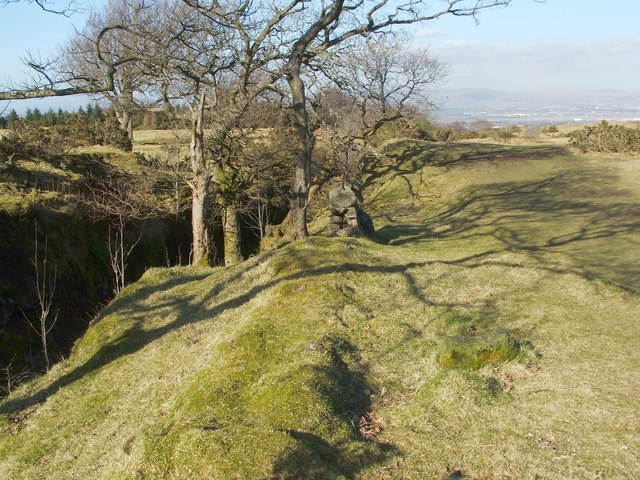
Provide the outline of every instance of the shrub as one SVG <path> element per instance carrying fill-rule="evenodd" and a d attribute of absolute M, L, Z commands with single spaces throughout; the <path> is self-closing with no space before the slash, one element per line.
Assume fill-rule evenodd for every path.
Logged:
<path fill-rule="evenodd" d="M 519 127 L 515 125 L 502 128 L 491 129 L 491 137 L 496 140 L 506 142 L 513 138 L 522 131 Z"/>
<path fill-rule="evenodd" d="M 635 129 L 629 128 L 619 125 L 612 125 L 605 121 L 603 121 L 595 126 L 585 126 L 584 128 L 569 133 L 569 145 L 579 150 L 584 153 L 590 152 L 607 153 L 636 153 L 640 152 L 640 129 L 636 128 Z"/>
<path fill-rule="evenodd" d="M 547 134 L 555 134 L 559 133 L 559 129 L 554 125 L 549 125 L 551 126 L 546 126 L 541 129 L 541 132 Z"/>
<path fill-rule="evenodd" d="M 112 116 L 107 116 L 102 119 L 89 119 L 84 115 L 75 114 L 66 123 L 48 127 L 44 127 L 35 123 L 21 120 L 16 122 L 10 134 L 3 137 L 0 148 L 0 156 L 5 157 L 10 157 L 14 154 L 19 157 L 58 156 L 75 147 L 98 145 L 111 146 L 127 151 L 132 151 L 132 143 L 126 132 L 120 128 L 116 119 Z"/>
<path fill-rule="evenodd" d="M 412 116 L 406 116 L 384 124 L 370 139 L 371 143 L 377 146 L 379 146 L 391 140 L 399 138 L 407 138 L 418 139 L 421 135 L 419 125 Z"/>
<path fill-rule="evenodd" d="M 34 135 L 32 131 L 39 128 L 26 124 L 19 126 L 21 127 L 7 135 L 0 137 L 0 162 L 11 162 L 22 159 L 45 156 L 56 156 L 60 151 L 53 151 L 52 143 L 48 137 L 44 135 Z"/>
<path fill-rule="evenodd" d="M 426 121 L 418 122 L 418 138 L 423 140 L 441 142 L 447 142 L 477 138 L 486 138 L 487 133 L 483 131 L 478 131 L 463 122 L 456 122 L 446 125 L 439 125 Z"/>

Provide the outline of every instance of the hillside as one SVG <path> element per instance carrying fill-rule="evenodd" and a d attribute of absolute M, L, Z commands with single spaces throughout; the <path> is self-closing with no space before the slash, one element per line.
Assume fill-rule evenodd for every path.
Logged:
<path fill-rule="evenodd" d="M 25 372 L 44 370 L 44 364 L 35 332 L 28 326 L 38 324 L 40 316 L 35 288 L 37 274 L 46 279 L 53 301 L 49 319 L 48 351 L 52 360 L 67 355 L 74 342 L 85 330 L 90 319 L 112 297 L 114 276 L 111 252 L 115 252 L 115 236 L 118 231 L 118 213 L 122 214 L 125 245 L 136 245 L 127 261 L 127 281 L 138 279 L 148 267 L 179 263 L 182 253 L 190 250 L 189 220 L 183 212 L 176 213 L 174 192 L 167 173 L 151 165 L 141 156 L 113 148 L 94 146 L 66 152 L 52 152 L 36 145 L 29 148 L 18 147 L 20 142 L 12 141 L 0 145 L 0 390 L 3 396 L 14 379 Z M 113 189 L 120 198 L 112 204 L 125 205 L 122 209 L 109 209 L 109 202 L 100 202 L 100 193 L 106 185 L 116 181 L 121 186 L 132 184 L 136 186 L 135 198 L 126 188 Z M 153 206 L 137 218 L 128 212 L 124 200 L 128 196 L 130 206 L 134 200 Z M 45 276 L 45 256 L 50 269 Z"/>
<path fill-rule="evenodd" d="M 391 144 L 364 178 L 366 208 L 378 229 L 375 239 L 325 238 L 321 219 L 309 241 L 289 244 L 233 267 L 151 269 L 103 310 L 66 360 L 0 403 L 0 478 L 27 479 L 113 478 L 309 479 L 504 478 L 631 478 L 640 474 L 640 426 L 637 396 L 640 386 L 639 316 L 640 312 L 640 159 L 575 156 L 556 146 L 509 146 L 473 143 L 441 145 L 405 141 Z M 472 341 L 506 334 L 520 345 L 516 355 L 478 369 L 450 368 L 441 355 L 451 343 Z"/>

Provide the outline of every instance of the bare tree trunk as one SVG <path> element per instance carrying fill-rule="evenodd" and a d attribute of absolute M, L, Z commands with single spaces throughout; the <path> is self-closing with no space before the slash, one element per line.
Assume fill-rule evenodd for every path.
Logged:
<path fill-rule="evenodd" d="M 241 246 L 241 240 L 238 220 L 235 206 L 231 205 L 224 208 L 224 219 L 223 223 L 224 237 L 224 249 L 225 265 L 228 266 L 237 264 L 242 261 Z"/>
<path fill-rule="evenodd" d="M 297 239 L 308 237 L 306 212 L 308 203 L 308 193 L 310 181 L 311 160 L 314 146 L 314 138 L 309 130 L 308 121 L 308 113 L 306 109 L 306 101 L 305 88 L 300 76 L 300 63 L 292 64 L 289 70 L 287 78 L 293 99 L 293 109 L 295 117 L 296 144 L 296 152 L 294 160 L 295 178 L 291 193 L 290 204 L 292 227 L 292 238 Z"/>
<path fill-rule="evenodd" d="M 205 176 L 200 175 L 194 178 L 191 183 L 192 195 L 192 224 L 193 246 L 193 262 L 197 263 L 207 259 L 209 251 L 209 236 L 206 224 L 206 201 L 208 196 L 209 182 Z"/>
<path fill-rule="evenodd" d="M 126 115 L 125 119 L 125 123 L 123 127 L 127 133 L 132 143 L 134 139 L 133 134 L 134 136 L 133 127 L 133 120 L 132 115 L 128 112 L 124 115 Z"/>
<path fill-rule="evenodd" d="M 126 110 L 126 107 L 122 107 L 121 111 L 116 108 L 114 110 L 119 124 L 122 129 L 126 131 L 129 137 L 133 142 L 133 118 L 131 112 Z"/>
<path fill-rule="evenodd" d="M 198 104 L 192 113 L 192 137 L 190 147 L 191 163 L 193 175 L 193 180 L 189 183 L 192 190 L 192 223 L 193 245 L 193 262 L 197 263 L 208 260 L 210 241 L 206 225 L 207 213 L 206 208 L 209 195 L 209 188 L 211 180 L 211 174 L 207 166 L 204 154 L 204 129 L 203 125 L 204 115 L 205 93 L 203 89 L 198 100 Z"/>
<path fill-rule="evenodd" d="M 292 238 L 297 239 L 308 237 L 307 221 L 306 214 L 307 210 L 311 171 L 311 163 L 315 139 L 309 128 L 306 102 L 305 87 L 301 77 L 301 69 L 305 53 L 308 47 L 319 34 L 339 17 L 343 7 L 344 0 L 335 0 L 330 3 L 331 7 L 324 10 L 320 18 L 309 27 L 295 43 L 292 48 L 288 61 L 287 70 L 287 79 L 292 96 L 296 136 L 295 179 L 291 195 Z"/>
<path fill-rule="evenodd" d="M 268 207 L 267 203 L 263 202 L 259 196 L 257 202 L 257 227 L 259 235 L 260 243 L 264 239 L 265 229 L 269 216 Z"/>

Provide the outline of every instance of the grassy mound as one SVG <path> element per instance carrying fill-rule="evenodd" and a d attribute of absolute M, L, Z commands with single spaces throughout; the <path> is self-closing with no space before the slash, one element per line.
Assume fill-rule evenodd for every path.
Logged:
<path fill-rule="evenodd" d="M 223 269 L 195 268 L 152 269 L 118 296 L 100 315 L 66 360 L 0 403 L 0 477 L 21 479 L 44 478 L 319 478 L 630 478 L 640 470 L 637 395 L 640 379 L 638 278 L 640 198 L 637 160 L 581 158 L 556 148 L 467 144 L 441 146 L 402 141 L 394 145 L 364 179 L 367 211 L 373 215 L 378 235 L 375 239 L 314 238 L 259 255 L 238 266 Z M 448 369 L 438 361 L 444 339 L 477 337 L 495 331 L 521 341 L 519 354 L 477 369 Z"/>

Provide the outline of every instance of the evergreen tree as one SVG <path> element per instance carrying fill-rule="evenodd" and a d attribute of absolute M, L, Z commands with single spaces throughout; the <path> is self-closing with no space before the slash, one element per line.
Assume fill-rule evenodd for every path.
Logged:
<path fill-rule="evenodd" d="M 33 123 L 38 124 L 38 125 L 42 124 L 42 114 L 38 108 L 36 106 L 33 111 L 32 113 L 33 117 L 32 119 Z"/>
<path fill-rule="evenodd" d="M 57 116 L 55 112 L 50 108 L 44 115 L 42 121 L 43 125 L 47 127 L 51 127 L 57 125 Z"/>
<path fill-rule="evenodd" d="M 59 108 L 57 112 L 57 124 L 62 125 L 67 123 L 68 119 L 68 112 L 64 111 L 60 108 Z"/>
<path fill-rule="evenodd" d="M 7 114 L 6 119 L 7 123 L 7 127 L 13 127 L 13 126 L 19 119 L 20 118 L 17 113 L 15 109 L 13 109 Z"/>
<path fill-rule="evenodd" d="M 104 121 L 105 119 L 104 112 L 102 108 L 101 108 L 99 104 L 95 104 L 93 108 L 93 110 L 94 118 L 99 121 Z"/>

